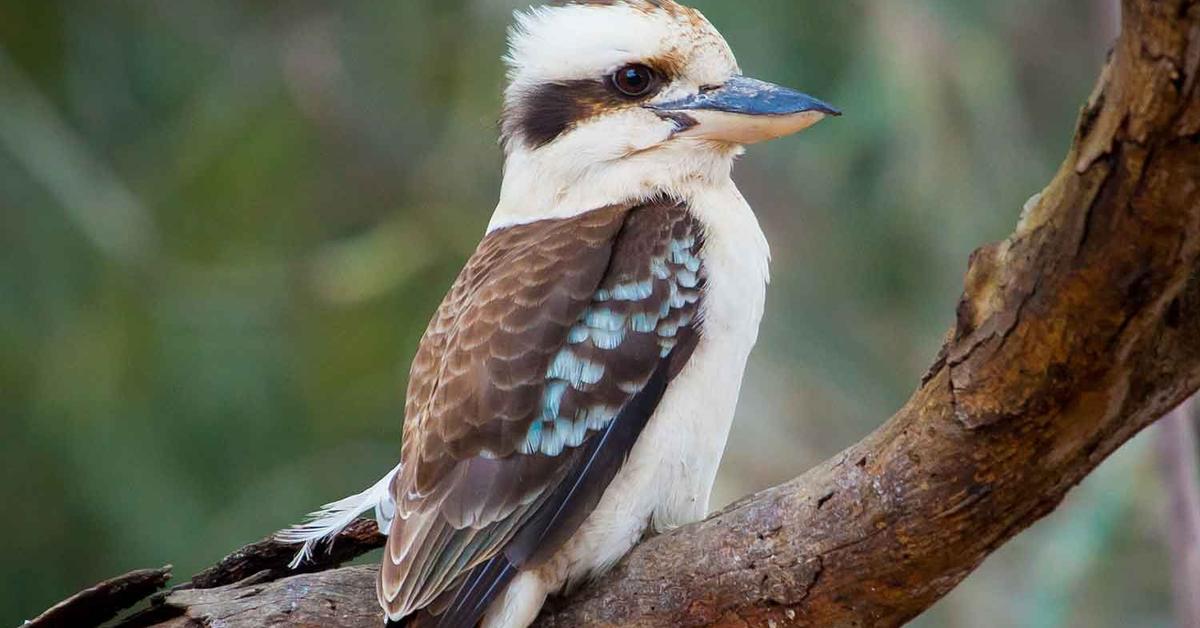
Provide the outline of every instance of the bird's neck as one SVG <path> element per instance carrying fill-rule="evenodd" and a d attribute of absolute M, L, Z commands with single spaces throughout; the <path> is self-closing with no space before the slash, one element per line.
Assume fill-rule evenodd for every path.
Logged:
<path fill-rule="evenodd" d="M 686 202 L 713 187 L 732 186 L 731 173 L 733 160 L 740 152 L 740 147 L 680 143 L 612 160 L 589 161 L 587 155 L 560 155 L 549 151 L 517 149 L 507 155 L 500 200 L 488 228 L 489 232 L 515 225 L 526 224 L 540 220 L 568 218 L 606 206 L 633 204 L 657 197 L 672 197 Z"/>

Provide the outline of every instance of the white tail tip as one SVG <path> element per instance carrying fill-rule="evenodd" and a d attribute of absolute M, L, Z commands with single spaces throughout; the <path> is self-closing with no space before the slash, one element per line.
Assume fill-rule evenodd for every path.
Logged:
<path fill-rule="evenodd" d="M 313 553 L 318 544 L 327 541 L 330 552 L 336 536 L 363 514 L 373 509 L 381 534 L 387 534 L 395 514 L 395 505 L 391 495 L 390 484 L 401 468 L 399 465 L 374 485 L 361 493 L 324 505 L 320 510 L 307 515 L 305 522 L 276 533 L 273 539 L 286 544 L 303 544 L 289 565 L 293 570 L 312 559 Z"/>

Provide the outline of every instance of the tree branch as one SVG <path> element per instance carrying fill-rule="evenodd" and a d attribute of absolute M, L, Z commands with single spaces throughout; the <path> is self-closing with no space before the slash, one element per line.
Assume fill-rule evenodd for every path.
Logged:
<path fill-rule="evenodd" d="M 973 255 L 953 332 L 931 370 L 905 407 L 875 433 L 802 477 L 739 502 L 709 519 L 642 543 L 606 577 L 546 609 L 540 626 L 894 626 L 916 616 L 942 597 L 1001 545 L 1055 508 L 1071 488 L 1129 438 L 1173 408 L 1200 386 L 1200 95 L 1200 0 L 1124 0 L 1124 32 L 1082 117 L 1068 159 L 1048 188 L 1028 204 L 1014 235 Z M 349 569 L 214 589 L 177 591 L 158 601 L 157 618 L 174 616 L 167 625 L 296 625 L 357 626 L 377 616 L 371 568 Z"/>
<path fill-rule="evenodd" d="M 81 592 L 47 610 L 36 618 L 24 624 L 24 628 L 69 628 L 74 626 L 99 625 L 117 616 L 120 612 L 162 589 L 171 578 L 171 566 L 135 571 L 103 582 Z"/>

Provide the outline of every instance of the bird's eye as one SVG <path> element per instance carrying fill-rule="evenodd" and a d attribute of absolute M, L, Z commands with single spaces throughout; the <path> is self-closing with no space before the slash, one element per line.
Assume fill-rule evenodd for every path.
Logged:
<path fill-rule="evenodd" d="M 612 78 L 612 83 L 619 92 L 628 97 L 642 97 L 651 92 L 657 85 L 659 80 L 656 72 L 647 66 L 639 64 L 634 64 L 623 67 L 615 72 Z"/>

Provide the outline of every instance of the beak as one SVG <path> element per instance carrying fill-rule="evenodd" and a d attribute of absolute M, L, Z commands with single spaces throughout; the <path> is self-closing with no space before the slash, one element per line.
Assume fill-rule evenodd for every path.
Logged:
<path fill-rule="evenodd" d="M 841 112 L 829 105 L 808 95 L 774 84 L 742 76 L 736 76 L 720 87 L 708 90 L 681 100 L 649 106 L 665 115 L 686 115 L 695 122 L 679 133 L 679 137 L 689 137 L 740 144 L 752 144 L 782 137 L 807 129 L 828 116 L 840 116 Z"/>

